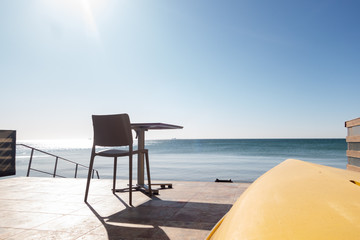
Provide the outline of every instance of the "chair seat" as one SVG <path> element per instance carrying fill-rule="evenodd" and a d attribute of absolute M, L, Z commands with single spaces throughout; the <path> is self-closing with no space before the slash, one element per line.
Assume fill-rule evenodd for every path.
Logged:
<path fill-rule="evenodd" d="M 96 153 L 96 155 L 108 157 L 124 156 L 128 156 L 130 154 L 129 151 L 125 150 L 113 149 L 109 149 L 107 150 L 103 150 Z"/>
<path fill-rule="evenodd" d="M 108 149 L 106 150 L 100 151 L 95 154 L 97 155 L 107 157 L 127 156 L 131 153 L 130 152 L 126 150 L 112 149 Z M 149 151 L 147 149 L 143 149 L 140 151 L 138 150 L 132 151 L 132 154 L 138 154 L 140 152 L 144 153 Z"/>

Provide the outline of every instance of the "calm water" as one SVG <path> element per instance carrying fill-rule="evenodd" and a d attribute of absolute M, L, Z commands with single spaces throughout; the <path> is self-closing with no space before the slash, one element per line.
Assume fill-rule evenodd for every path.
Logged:
<path fill-rule="evenodd" d="M 347 159 L 346 154 L 347 145 L 345 139 L 240 139 L 182 140 L 177 139 L 173 140 L 149 140 L 145 142 L 150 154 L 150 162 L 152 178 L 156 180 L 212 181 L 216 179 L 229 179 L 240 182 L 251 182 L 270 169 L 285 160 L 291 158 L 339 168 L 346 168 Z M 82 164 L 88 166 L 92 144 L 90 140 L 80 141 L 28 141 L 24 143 Z M 35 151 L 32 167 L 44 171 L 53 171 L 55 158 L 46 156 Z M 19 146 L 17 150 L 17 176 L 25 176 L 31 151 Z M 93 166 L 100 171 L 100 178 L 112 178 L 112 159 L 97 157 Z M 57 170 L 58 174 L 68 177 L 74 177 L 74 166 L 60 161 Z M 118 158 L 118 177 L 126 179 L 128 175 L 128 163 L 127 158 Z M 87 170 L 79 168 L 78 177 L 86 177 Z M 49 176 L 32 171 L 29 176 Z M 136 168 L 134 167 L 134 176 L 136 176 Z M 134 163 L 136 167 L 136 156 Z"/>

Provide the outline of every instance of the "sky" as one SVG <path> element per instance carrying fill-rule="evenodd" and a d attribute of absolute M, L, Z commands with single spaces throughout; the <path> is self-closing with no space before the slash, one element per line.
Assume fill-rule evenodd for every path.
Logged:
<path fill-rule="evenodd" d="M 170 0 L 0 0 L 0 96 L 1 106 L 0 129 L 17 129 L 17 140 L 40 139 L 75 139 L 92 137 L 91 114 L 129 113 L 132 122 L 161 122 L 184 126 L 182 130 L 166 130 L 148 131 L 147 139 L 193 138 L 346 138 L 345 121 L 360 117 L 359 107 L 360 71 L 360 2 L 356 0 L 304 0 L 300 1 L 286 0 Z"/>

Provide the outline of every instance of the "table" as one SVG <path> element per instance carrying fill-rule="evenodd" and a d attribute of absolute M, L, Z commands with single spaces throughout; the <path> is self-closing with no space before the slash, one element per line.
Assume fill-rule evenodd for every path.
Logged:
<path fill-rule="evenodd" d="M 136 132 L 138 140 L 138 150 L 145 149 L 145 131 L 152 130 L 173 129 L 181 129 L 184 127 L 180 126 L 162 123 L 131 123 L 131 128 Z M 138 187 L 143 188 L 147 191 L 147 187 L 144 183 L 144 155 L 142 154 L 138 154 L 138 164 L 137 179 L 137 183 Z"/>

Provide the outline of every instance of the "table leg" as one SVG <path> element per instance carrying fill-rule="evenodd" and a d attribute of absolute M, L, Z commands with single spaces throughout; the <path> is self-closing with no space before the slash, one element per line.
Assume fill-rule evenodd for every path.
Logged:
<path fill-rule="evenodd" d="M 138 159 L 137 178 L 137 187 L 135 187 L 139 190 L 143 189 L 145 192 L 149 192 L 149 187 L 145 184 L 144 175 L 145 177 L 144 166 L 144 155 L 139 153 L 138 155 Z M 145 133 L 146 129 L 138 129 L 136 130 L 138 141 L 138 150 L 146 149 L 145 148 Z M 170 183 L 158 183 L 156 184 L 150 184 L 153 185 L 159 185 L 163 189 L 164 189 L 166 185 L 168 188 L 172 188 L 172 184 Z M 158 189 L 152 189 L 152 193 L 155 195 L 159 194 Z"/>
<path fill-rule="evenodd" d="M 140 185 L 144 185 L 144 155 L 139 153 L 138 155 L 138 159 L 137 178 L 137 184 Z M 140 150 L 145 148 L 145 131 L 141 129 L 139 129 L 138 131 L 137 129 L 138 141 L 138 149 Z"/>

